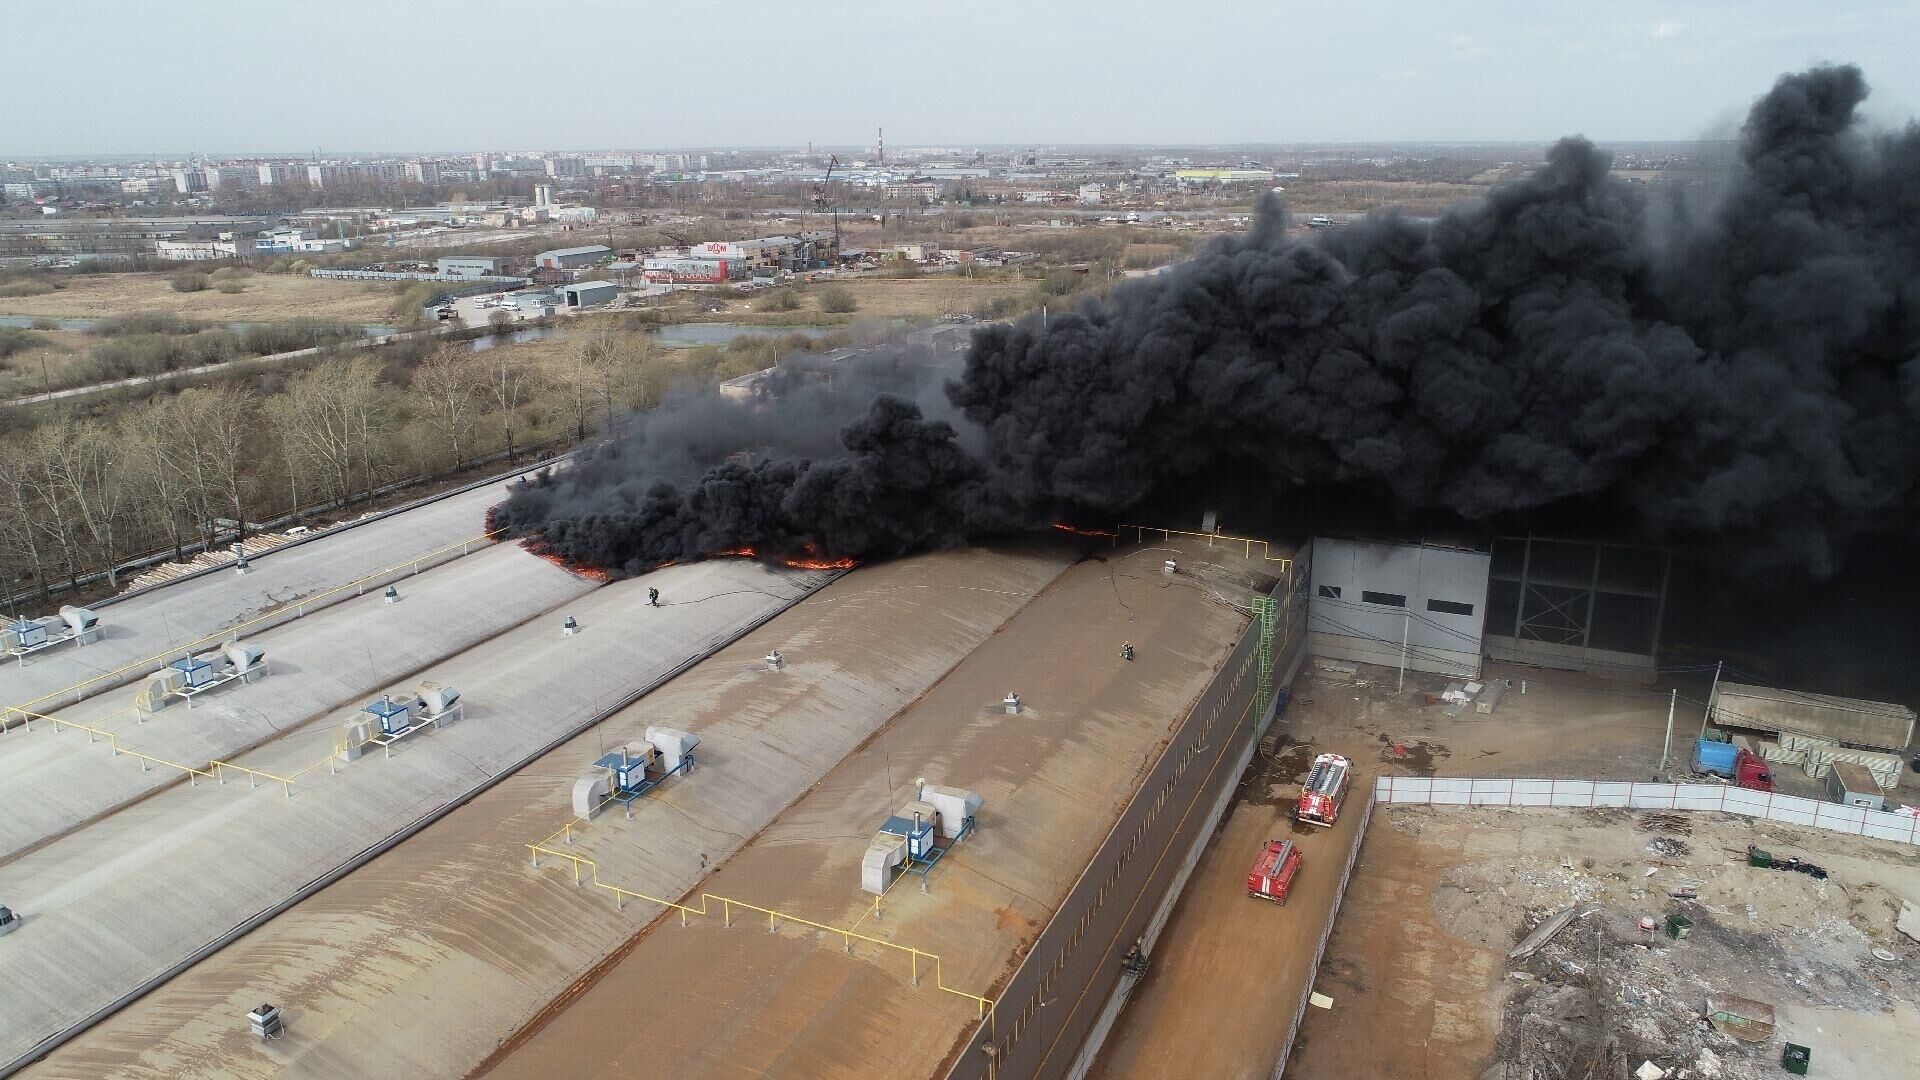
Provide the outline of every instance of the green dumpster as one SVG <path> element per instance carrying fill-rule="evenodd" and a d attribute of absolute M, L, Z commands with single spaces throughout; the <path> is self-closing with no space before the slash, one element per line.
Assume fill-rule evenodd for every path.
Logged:
<path fill-rule="evenodd" d="M 1685 939 L 1691 934 L 1691 920 L 1683 914 L 1673 913 L 1666 917 L 1666 931 L 1671 938 L 1678 939 Z"/>
<path fill-rule="evenodd" d="M 1807 1075 L 1809 1071 L 1811 1052 L 1809 1047 L 1788 1043 L 1784 1047 L 1781 1064 L 1786 1071 L 1798 1075 Z"/>
<path fill-rule="evenodd" d="M 1772 868 L 1773 860 L 1770 853 L 1751 846 L 1748 850 L 1748 863 L 1749 867 Z"/>

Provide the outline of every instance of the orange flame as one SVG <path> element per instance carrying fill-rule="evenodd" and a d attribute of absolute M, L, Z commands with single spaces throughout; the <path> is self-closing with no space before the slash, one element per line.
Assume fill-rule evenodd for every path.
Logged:
<path fill-rule="evenodd" d="M 1112 537 L 1115 533 L 1107 530 L 1080 528 L 1064 522 L 1057 522 L 1052 524 L 1052 528 L 1073 535 L 1087 537 Z"/>
<path fill-rule="evenodd" d="M 557 566 L 566 571 L 601 584 L 607 584 L 611 579 L 611 575 L 604 570 L 571 564 L 557 554 L 541 548 L 536 542 L 536 537 L 528 537 L 520 541 L 519 546 L 530 553 Z"/>
<path fill-rule="evenodd" d="M 782 559 L 784 565 L 792 568 L 813 570 L 850 569 L 858 565 L 857 560 L 849 557 L 835 560 L 815 559 Z"/>
<path fill-rule="evenodd" d="M 803 557 L 782 557 L 779 561 L 789 568 L 813 570 L 849 569 L 858 565 L 858 560 L 852 558 L 826 559 L 815 545 L 808 543 L 803 545 Z M 749 545 L 717 552 L 717 556 L 734 556 L 748 558 L 758 558 L 758 551 Z"/>

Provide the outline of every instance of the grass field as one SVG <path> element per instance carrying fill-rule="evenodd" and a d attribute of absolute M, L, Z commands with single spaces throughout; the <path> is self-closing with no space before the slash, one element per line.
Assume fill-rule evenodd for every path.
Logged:
<path fill-rule="evenodd" d="M 0 399 L 15 397 L 38 392 L 50 385 L 56 389 L 71 385 L 76 377 L 75 368 L 86 363 L 86 350 L 92 340 L 79 331 L 52 330 L 31 332 L 47 344 L 15 353 L 0 360 Z"/>
<path fill-rule="evenodd" d="M 390 307 L 396 295 L 389 283 L 368 283 L 318 279 L 303 275 L 254 273 L 243 278 L 244 292 L 229 294 L 210 289 L 191 293 L 175 292 L 170 283 L 175 272 L 81 275 L 60 279 L 65 288 L 40 296 L 0 298 L 0 314 L 89 318 L 143 311 L 163 311 L 206 321 L 267 322 L 304 318 L 384 324 L 391 322 Z"/>
<path fill-rule="evenodd" d="M 1036 282 L 991 282 L 972 280 L 960 275 L 940 275 L 913 279 L 851 278 L 833 283 L 852 293 L 858 302 L 857 314 L 869 317 L 933 318 L 952 313 L 967 313 L 995 298 L 1024 296 L 1033 292 Z M 803 310 L 818 311 L 819 293 L 832 285 L 820 284 L 803 288 L 801 296 Z"/>

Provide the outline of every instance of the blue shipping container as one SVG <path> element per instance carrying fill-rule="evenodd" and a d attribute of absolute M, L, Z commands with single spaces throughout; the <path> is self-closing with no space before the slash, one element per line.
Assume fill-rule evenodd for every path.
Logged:
<path fill-rule="evenodd" d="M 1695 772 L 1707 772 L 1731 778 L 1733 777 L 1738 748 L 1731 743 L 1701 739 L 1696 742 L 1694 761 Z"/>

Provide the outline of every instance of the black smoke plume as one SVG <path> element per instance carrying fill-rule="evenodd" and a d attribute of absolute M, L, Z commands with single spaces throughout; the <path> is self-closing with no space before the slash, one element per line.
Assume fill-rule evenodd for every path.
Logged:
<path fill-rule="evenodd" d="M 1170 273 L 1124 284 L 1068 314 L 980 330 L 944 400 L 900 366 L 846 380 L 837 394 L 806 389 L 730 406 L 682 404 L 622 443 L 514 492 L 506 523 L 566 560 L 623 573 L 742 547 L 770 556 L 884 556 L 1058 520 L 1103 521 L 1227 474 L 1279 501 L 1304 490 L 1476 523 L 1578 519 L 1651 540 L 1717 544 L 1743 565 L 1830 572 L 1850 536 L 1911 518 L 1920 452 L 1920 127 L 1872 135 L 1855 118 L 1867 86 L 1855 67 L 1823 67 L 1784 77 L 1750 111 L 1735 175 L 1712 206 L 1650 206 L 1642 188 L 1611 177 L 1607 155 L 1579 137 L 1555 144 L 1543 168 L 1427 223 L 1388 213 L 1302 241 L 1270 200 L 1249 233 L 1222 239 Z M 761 451 L 746 461 L 710 463 L 744 447 Z"/>

